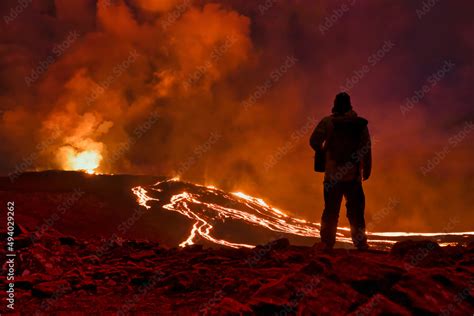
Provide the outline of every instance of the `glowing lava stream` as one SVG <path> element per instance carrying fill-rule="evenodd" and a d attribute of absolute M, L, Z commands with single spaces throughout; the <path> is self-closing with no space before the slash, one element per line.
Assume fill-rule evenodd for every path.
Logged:
<path fill-rule="evenodd" d="M 240 192 L 235 192 L 231 195 L 214 187 L 193 184 L 203 192 L 196 193 L 184 192 L 170 196 L 169 203 L 161 207 L 165 209 L 182 214 L 195 222 L 187 239 L 180 244 L 181 247 L 194 244 L 195 237 L 199 236 L 213 243 L 234 248 L 253 248 L 254 245 L 239 243 L 234 243 L 213 237 L 212 233 L 213 227 L 210 221 L 230 219 L 239 220 L 255 226 L 259 226 L 275 232 L 307 237 L 319 237 L 319 223 L 314 223 L 291 217 L 279 210 L 270 206 L 261 199 L 250 196 Z M 384 244 L 394 244 L 396 240 L 385 239 L 390 237 L 423 236 L 427 237 L 446 236 L 474 236 L 474 232 L 450 233 L 418 233 L 396 232 L 368 232 L 369 242 Z M 148 209 L 152 208 L 150 202 L 158 202 L 162 200 L 150 196 L 147 190 L 140 186 L 132 188 L 132 192 L 136 195 L 138 204 Z M 350 229 L 346 227 L 338 227 L 337 239 L 340 242 L 351 243 L 351 238 L 347 237 Z M 227 206 L 202 201 L 204 196 L 216 196 L 231 201 Z M 158 192 L 165 192 L 158 187 L 165 182 L 180 182 L 175 178 L 162 181 L 146 188 Z M 230 207 L 234 204 L 241 204 L 251 212 Z M 198 215 L 195 209 L 200 210 Z"/>

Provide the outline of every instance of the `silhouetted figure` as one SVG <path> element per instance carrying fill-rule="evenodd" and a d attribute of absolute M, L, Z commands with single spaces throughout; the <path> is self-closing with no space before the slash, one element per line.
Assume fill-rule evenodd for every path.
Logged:
<path fill-rule="evenodd" d="M 365 226 L 364 212 L 365 208 L 365 198 L 361 180 L 367 180 L 371 173 L 371 142 L 366 119 L 359 117 L 352 109 L 350 97 L 347 93 L 343 92 L 336 95 L 331 115 L 322 119 L 311 136 L 310 145 L 316 151 L 315 162 L 315 172 L 325 172 L 324 183 L 324 197 L 325 205 L 321 221 L 321 241 L 326 249 L 332 249 L 335 243 L 338 219 L 342 198 L 346 199 L 347 216 L 350 222 L 352 239 L 355 247 L 362 250 L 368 248 Z"/>

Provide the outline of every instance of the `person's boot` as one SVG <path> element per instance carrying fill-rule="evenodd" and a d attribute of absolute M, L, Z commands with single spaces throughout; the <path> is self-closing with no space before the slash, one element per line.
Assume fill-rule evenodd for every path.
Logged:
<path fill-rule="evenodd" d="M 370 247 L 369 246 L 367 242 L 363 243 L 356 245 L 356 248 L 360 251 L 365 251 L 369 250 Z"/>
<path fill-rule="evenodd" d="M 324 242 L 318 242 L 320 243 L 316 243 L 313 245 L 313 249 L 318 250 L 324 251 L 325 252 L 329 252 L 333 250 L 334 246 Z"/>

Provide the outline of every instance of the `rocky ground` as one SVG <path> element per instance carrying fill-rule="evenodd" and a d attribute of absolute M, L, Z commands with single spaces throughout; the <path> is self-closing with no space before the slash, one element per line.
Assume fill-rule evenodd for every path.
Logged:
<path fill-rule="evenodd" d="M 225 249 L 196 246 L 181 248 L 171 248 L 188 235 L 191 223 L 185 223 L 173 212 L 149 212 L 136 218 L 137 203 L 130 189 L 134 186 L 155 183 L 157 177 L 117 176 L 93 176 L 80 173 L 51 171 L 39 173 L 24 174 L 13 182 L 7 178 L 0 178 L 0 199 L 15 202 L 15 221 L 18 225 L 15 240 L 15 313 L 25 315 L 130 315 L 194 315 L 251 314 L 274 315 L 388 315 L 474 315 L 474 243 L 463 242 L 463 247 L 441 247 L 430 241 L 404 241 L 395 245 L 390 252 L 375 251 L 363 252 L 341 249 L 328 253 L 315 248 L 290 245 L 287 239 L 279 239 L 253 249 Z M 6 296 L 8 265 L 5 249 L 1 246 L 0 254 L 2 258 L 0 314 L 8 314 Z M 125 231 L 119 226 L 131 219 L 133 223 Z M 6 241 L 5 231 L 0 227 L 0 240 Z"/>
<path fill-rule="evenodd" d="M 62 235 L 52 230 L 39 239 L 31 238 L 31 234 L 20 229 L 16 238 L 17 250 L 15 288 L 16 298 L 15 311 L 27 315 L 39 315 L 60 312 L 70 316 L 72 312 L 113 314 L 123 315 L 144 313 L 172 315 L 208 314 L 323 315 L 379 315 L 383 314 L 410 315 L 474 315 L 474 244 L 464 247 L 440 247 L 435 243 L 427 241 L 406 241 L 396 244 L 390 253 L 377 251 L 360 252 L 353 250 L 337 249 L 330 253 L 308 247 L 291 246 L 285 238 L 251 249 L 204 249 L 200 246 L 167 249 L 155 242 L 132 240 L 101 240 L 92 236 L 86 240 Z M 6 284 L 6 265 L 2 269 L 2 289 Z M 0 308 L 1 313 L 9 313 L 4 302 Z"/>

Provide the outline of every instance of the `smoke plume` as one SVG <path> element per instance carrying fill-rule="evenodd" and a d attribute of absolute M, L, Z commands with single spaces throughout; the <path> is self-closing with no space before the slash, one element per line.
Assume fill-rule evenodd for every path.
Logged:
<path fill-rule="evenodd" d="M 11 176 L 26 170 L 61 169 L 82 169 L 108 173 L 138 173 L 177 176 L 190 181 L 215 185 L 228 190 L 237 190 L 265 198 L 274 205 L 312 221 L 319 221 L 322 205 L 322 175 L 312 172 L 313 154 L 308 144 L 310 133 L 320 119 L 329 114 L 335 94 L 342 90 L 350 92 L 356 112 L 368 119 L 373 141 L 374 168 L 372 178 L 366 183 L 367 221 L 374 230 L 460 231 L 472 229 L 474 199 L 472 194 L 474 170 L 471 160 L 473 156 L 472 68 L 473 40 L 472 3 L 398 1 L 389 3 L 376 1 L 225 0 L 220 2 L 183 0 L 8 0 L 1 3 L 0 38 L 0 107 L 1 173 Z"/>

